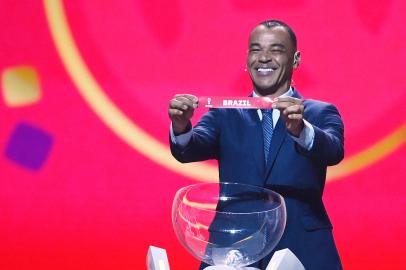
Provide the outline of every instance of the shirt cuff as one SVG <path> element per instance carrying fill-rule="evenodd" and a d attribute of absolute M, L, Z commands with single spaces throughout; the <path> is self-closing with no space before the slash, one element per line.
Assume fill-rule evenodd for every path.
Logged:
<path fill-rule="evenodd" d="M 314 128 L 313 127 L 308 121 L 304 120 L 304 127 L 299 137 L 291 136 L 293 140 L 299 144 L 302 147 L 309 151 L 310 150 L 311 150 L 313 145 L 315 134 Z"/>
<path fill-rule="evenodd" d="M 192 134 L 192 129 L 191 129 L 187 132 L 179 135 L 175 135 L 173 130 L 172 123 L 170 125 L 170 136 L 172 143 L 177 145 L 181 147 L 185 147 L 189 142 L 191 140 Z"/>

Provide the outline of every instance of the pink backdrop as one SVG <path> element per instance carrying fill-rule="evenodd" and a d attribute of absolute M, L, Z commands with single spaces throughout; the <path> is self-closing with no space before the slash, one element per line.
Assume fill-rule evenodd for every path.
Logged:
<path fill-rule="evenodd" d="M 296 31 L 303 62 L 294 76 L 294 83 L 305 97 L 330 101 L 338 106 L 346 125 L 346 160 L 330 172 L 324 199 L 334 226 L 334 232 L 345 269 L 404 269 L 403 255 L 406 238 L 405 160 L 406 150 L 405 92 L 406 78 L 403 65 L 406 58 L 405 0 L 380 1 L 355 0 L 333 1 L 290 0 L 282 1 L 209 0 L 205 1 L 174 0 L 68 1 L 17 1 L 5 0 L 0 11 L 0 73 L 2 77 L 0 108 L 0 269 L 99 269 L 144 269 L 146 252 L 149 244 L 167 248 L 171 269 L 196 269 L 198 264 L 178 243 L 171 226 L 171 205 L 174 194 L 180 187 L 206 179 L 213 180 L 214 162 L 186 169 L 172 160 L 168 154 L 168 129 L 167 104 L 173 94 L 187 92 L 202 95 L 247 95 L 251 90 L 248 74 L 244 71 L 248 33 L 257 23 L 268 18 L 279 18 L 290 24 Z M 204 112 L 198 110 L 196 119 Z"/>

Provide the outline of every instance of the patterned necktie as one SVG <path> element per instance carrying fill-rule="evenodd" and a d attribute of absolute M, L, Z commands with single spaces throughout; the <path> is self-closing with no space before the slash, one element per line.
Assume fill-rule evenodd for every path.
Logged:
<path fill-rule="evenodd" d="M 267 163 L 270 147 L 270 145 L 273 133 L 273 126 L 272 109 L 263 109 L 262 112 L 262 125 L 263 129 L 264 147 L 265 163 Z"/>

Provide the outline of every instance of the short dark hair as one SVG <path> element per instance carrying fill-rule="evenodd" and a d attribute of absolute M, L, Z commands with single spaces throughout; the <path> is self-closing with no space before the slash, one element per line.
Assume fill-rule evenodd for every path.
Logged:
<path fill-rule="evenodd" d="M 280 26 L 284 28 L 285 28 L 289 35 L 293 45 L 294 51 L 298 50 L 297 49 L 297 39 L 295 34 L 291 27 L 287 24 L 281 21 L 273 19 L 272 19 L 261 22 L 259 25 L 262 25 L 270 29 L 274 27 Z"/>

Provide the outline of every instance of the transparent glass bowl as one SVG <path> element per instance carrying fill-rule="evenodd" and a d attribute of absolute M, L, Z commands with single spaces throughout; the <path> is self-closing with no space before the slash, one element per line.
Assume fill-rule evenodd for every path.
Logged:
<path fill-rule="evenodd" d="M 286 209 L 283 197 L 277 193 L 267 189 L 255 186 L 233 183 L 202 183 L 181 188 L 175 195 L 172 210 L 172 221 L 175 232 L 182 245 L 196 258 L 210 265 L 220 265 L 236 267 L 244 267 L 262 259 L 277 245 L 283 233 L 286 223 Z"/>

